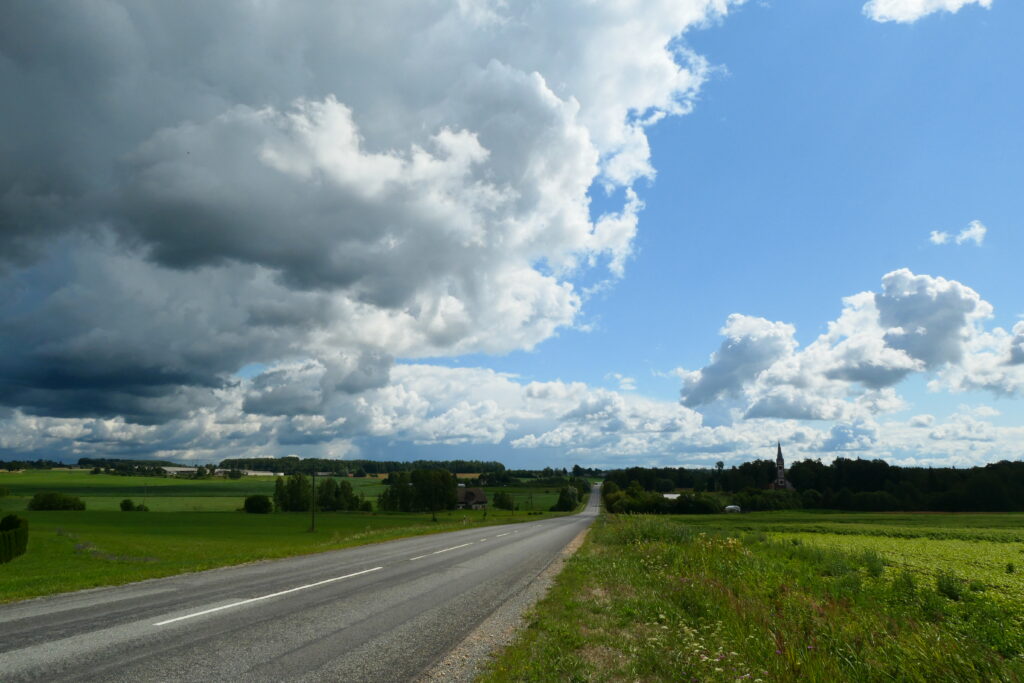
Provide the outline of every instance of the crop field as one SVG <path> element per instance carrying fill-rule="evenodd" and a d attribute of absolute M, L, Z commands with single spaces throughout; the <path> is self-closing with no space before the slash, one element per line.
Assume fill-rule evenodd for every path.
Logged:
<path fill-rule="evenodd" d="M 571 560 L 517 642 L 494 662 L 484 680 L 600 680 L 795 681 L 1024 681 L 1024 514 L 846 514 L 777 512 L 736 515 L 676 516 L 602 516 L 582 548 Z"/>
<path fill-rule="evenodd" d="M 554 504 L 557 494 L 511 489 L 522 506 L 519 511 L 487 510 L 448 511 L 438 513 L 438 521 L 432 521 L 430 513 L 388 513 L 318 512 L 316 533 L 309 533 L 309 513 L 276 513 L 256 516 L 239 512 L 245 496 L 257 493 L 273 495 L 273 477 L 249 477 L 238 480 L 216 478 L 195 480 L 169 478 L 122 476 L 58 470 L 0 473 L 0 485 L 11 494 L 0 499 L 0 512 L 14 512 L 30 520 L 30 535 L 27 554 L 0 566 L 0 603 L 59 592 L 108 585 L 248 562 L 324 551 L 411 536 L 481 526 L 536 520 L 565 513 L 538 512 L 527 514 L 531 493 L 537 509 Z M 85 511 L 26 511 L 27 500 L 36 492 L 45 490 L 77 495 L 87 504 Z M 385 485 L 370 478 L 348 478 L 354 489 L 373 501 Z M 124 497 L 147 505 L 151 512 L 121 512 L 118 505 Z"/>

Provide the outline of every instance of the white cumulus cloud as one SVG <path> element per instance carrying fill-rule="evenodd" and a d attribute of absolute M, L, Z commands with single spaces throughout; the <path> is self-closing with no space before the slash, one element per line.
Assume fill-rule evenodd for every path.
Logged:
<path fill-rule="evenodd" d="M 870 0 L 863 7 L 864 14 L 875 21 L 882 22 L 890 22 L 911 23 L 925 16 L 938 12 L 944 12 L 955 13 L 965 6 L 975 4 L 985 8 L 990 8 L 993 0 Z"/>

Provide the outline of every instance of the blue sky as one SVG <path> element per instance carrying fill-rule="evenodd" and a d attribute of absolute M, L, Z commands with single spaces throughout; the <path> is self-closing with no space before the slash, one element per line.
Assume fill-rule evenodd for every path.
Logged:
<path fill-rule="evenodd" d="M 107 17 L 78 17 L 68 46 L 48 64 L 35 53 L 58 35 L 41 9 L 15 4 L 8 22 L 32 37 L 0 49 L 0 81 L 23 95 L 24 107 L 0 120 L 0 126 L 30 130 L 1 171 L 10 263 L 1 274 L 19 297 L 0 313 L 12 331 L 0 337 L 10 359 L 0 370 L 7 393 L 2 456 L 122 454 L 208 460 L 244 454 L 390 458 L 497 457 L 510 464 L 703 464 L 761 457 L 777 438 L 797 457 L 881 457 L 910 464 L 974 464 L 1021 456 L 1024 332 L 1017 262 L 1024 247 L 1019 43 L 1024 7 L 1006 0 L 733 3 L 696 1 L 608 7 L 425 3 L 415 14 L 384 4 L 376 18 L 314 4 L 301 12 L 271 3 L 261 12 L 227 4 L 223 15 L 112 3 Z M 80 118 L 35 120 L 33 106 L 57 111 L 64 97 L 85 101 Z M 160 78 L 166 107 L 129 86 Z M 180 30 L 196 60 L 157 45 Z M 254 46 L 245 41 L 252 25 L 266 32 Z M 33 128 L 58 141 L 41 150 Z M 661 119 L 641 126 L 636 110 Z"/>

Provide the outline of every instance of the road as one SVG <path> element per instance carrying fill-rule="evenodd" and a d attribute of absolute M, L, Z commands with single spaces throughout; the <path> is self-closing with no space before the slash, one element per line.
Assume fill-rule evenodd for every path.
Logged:
<path fill-rule="evenodd" d="M 524 589 L 596 516 L 599 496 L 595 492 L 584 512 L 573 516 L 430 535 L 324 553 L 182 575 L 115 587 L 89 590 L 0 606 L 0 681 L 26 680 L 123 681 L 279 681 L 401 681 L 415 679 L 457 644 L 500 605 Z"/>

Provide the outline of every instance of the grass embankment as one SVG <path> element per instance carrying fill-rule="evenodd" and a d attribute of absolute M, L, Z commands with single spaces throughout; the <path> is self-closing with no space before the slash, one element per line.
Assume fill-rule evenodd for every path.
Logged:
<path fill-rule="evenodd" d="M 725 517 L 609 516 L 599 519 L 583 547 L 571 560 L 517 642 L 495 661 L 483 680 L 876 681 L 1024 681 L 1024 601 L 1016 571 L 1008 575 L 1006 565 L 1024 558 L 1011 526 L 1024 520 L 1020 515 L 965 515 L 908 516 L 787 513 Z M 928 537 L 942 533 L 991 534 L 1000 540 L 971 541 L 980 551 L 966 558 L 950 558 L 945 543 L 963 540 Z M 833 545 L 834 526 L 847 530 L 842 539 L 885 539 L 889 546 Z M 932 561 L 905 561 L 899 543 L 914 544 L 917 559 L 930 541 Z M 851 534 L 856 524 L 866 525 L 870 534 Z M 995 544 L 1002 551 L 998 561 L 991 559 Z M 793 530 L 803 519 L 810 531 Z"/>
<path fill-rule="evenodd" d="M 30 537 L 26 554 L 0 566 L 0 603 L 85 588 L 111 585 L 249 562 L 325 551 L 405 537 L 482 526 L 538 520 L 567 513 L 489 510 L 444 511 L 434 523 L 429 513 L 382 513 L 318 512 L 316 533 L 309 533 L 309 513 L 277 513 L 257 516 L 238 512 L 246 494 L 273 494 L 273 478 L 219 479 L 198 480 L 89 474 L 81 471 L 32 471 L 0 474 L 0 484 L 13 494 L 0 500 L 0 510 L 16 512 L 30 521 Z M 53 490 L 80 496 L 88 505 L 85 511 L 42 512 L 25 510 L 28 499 L 38 490 Z M 355 490 L 374 500 L 379 482 L 372 478 L 349 478 Z M 151 512 L 120 512 L 118 506 L 124 497 L 147 504 Z M 541 493 L 534 492 L 534 504 L 554 504 Z M 528 493 L 522 493 L 522 503 L 529 503 Z"/>

